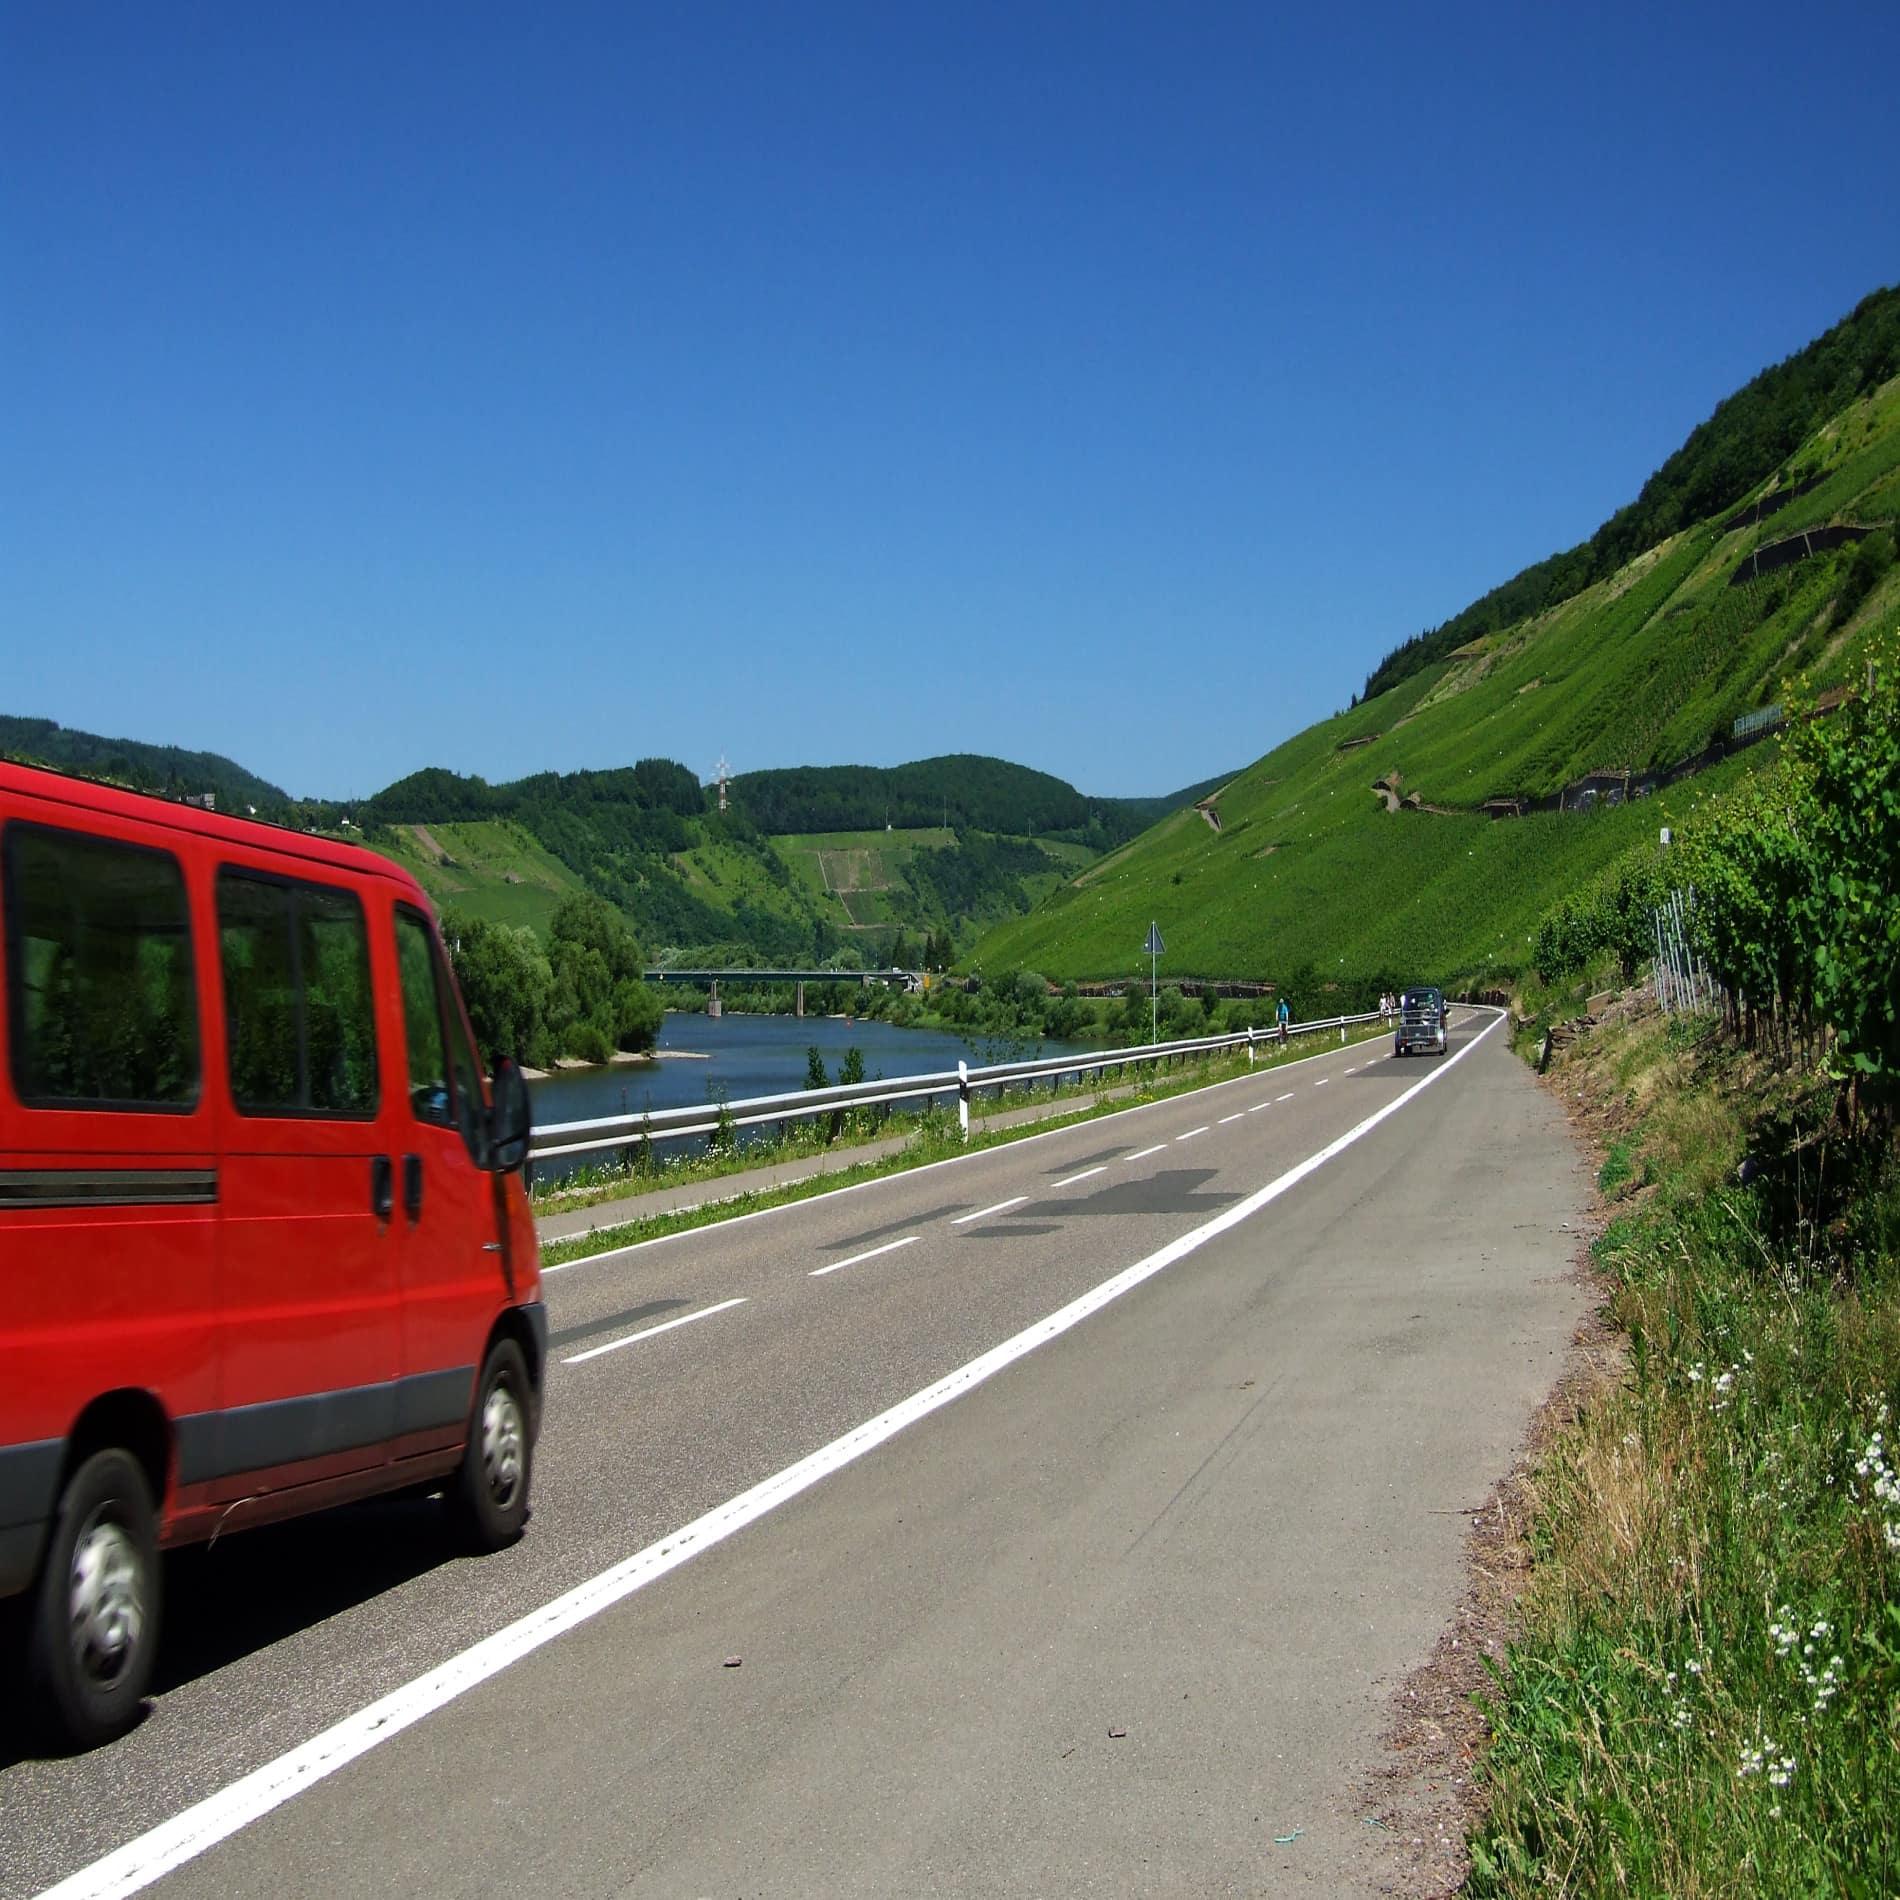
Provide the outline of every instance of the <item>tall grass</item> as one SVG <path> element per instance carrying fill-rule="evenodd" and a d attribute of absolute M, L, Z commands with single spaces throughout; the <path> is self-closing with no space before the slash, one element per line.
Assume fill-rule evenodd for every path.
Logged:
<path fill-rule="evenodd" d="M 1566 1079 L 1622 1118 L 1600 1180 L 1625 1200 L 1595 1247 L 1608 1287 L 1607 1316 L 1628 1342 L 1623 1369 L 1561 1436 L 1533 1477 L 1532 1579 L 1492 1703 L 1493 1738 L 1482 1768 L 1492 1812 L 1471 1842 L 1473 1894 L 1884 1895 L 1900 1891 L 1900 1284 L 1895 1245 L 1900 1215 L 1891 1156 L 1827 1149 L 1824 1098 L 1800 1094 L 1709 1042 L 1654 1023 L 1587 1041 Z"/>

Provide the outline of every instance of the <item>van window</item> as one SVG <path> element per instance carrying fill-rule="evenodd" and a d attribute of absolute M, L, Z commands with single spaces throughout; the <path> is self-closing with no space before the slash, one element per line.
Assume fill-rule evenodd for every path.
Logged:
<path fill-rule="evenodd" d="M 167 852 L 90 835 L 16 823 L 5 830 L 4 887 L 11 1064 L 15 1093 L 28 1106 L 185 1111 L 198 1100 L 200 1069 L 198 1018 L 185 886 L 179 863 Z"/>
<path fill-rule="evenodd" d="M 471 1156 L 479 1160 L 484 1142 L 480 1077 L 462 1019 L 454 988 L 433 931 L 421 914 L 405 906 L 397 906 L 398 953 L 408 1053 L 411 1106 L 419 1119 L 458 1129 Z"/>
<path fill-rule="evenodd" d="M 396 911 L 398 957 L 406 1037 L 409 1097 L 416 1118 L 446 1127 L 454 1126 L 443 1025 L 442 1001 L 438 989 L 428 924 L 417 912 L 401 906 Z"/>
<path fill-rule="evenodd" d="M 373 1118 L 379 1102 L 379 1083 L 366 923 L 360 899 L 345 889 L 291 881 L 226 866 L 218 874 L 217 895 L 231 1090 L 238 1110 L 247 1115 Z"/>

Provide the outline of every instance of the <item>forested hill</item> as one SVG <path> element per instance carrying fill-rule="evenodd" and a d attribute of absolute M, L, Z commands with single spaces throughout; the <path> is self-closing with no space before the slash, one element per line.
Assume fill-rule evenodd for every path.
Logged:
<path fill-rule="evenodd" d="M 766 833 L 799 834 L 947 827 L 1019 836 L 1065 839 L 1107 849 L 1134 836 L 1161 817 L 1223 782 L 1217 778 L 1167 797 L 1144 799 L 1091 798 L 1050 774 L 981 755 L 948 755 L 894 767 L 846 766 L 783 768 L 736 775 L 730 783 L 732 805 Z"/>
<path fill-rule="evenodd" d="M 68 729 L 49 719 L 0 715 L 0 756 L 98 778 L 137 789 L 181 798 L 213 793 L 219 809 L 241 813 L 253 806 L 261 816 L 280 818 L 291 802 L 282 790 L 222 755 Z"/>
<path fill-rule="evenodd" d="M 1606 521 L 1589 540 L 1521 571 L 1443 624 L 1408 640 L 1386 656 L 1367 679 L 1361 698 L 1372 699 L 1469 643 L 1571 599 L 1672 534 L 1742 502 L 1754 488 L 1779 472 L 1781 478 L 1763 506 L 1799 488 L 1806 472 L 1789 461 L 1824 420 L 1900 372 L 1900 286 L 1873 292 L 1826 334 L 1727 397 L 1646 483 L 1635 500 Z"/>

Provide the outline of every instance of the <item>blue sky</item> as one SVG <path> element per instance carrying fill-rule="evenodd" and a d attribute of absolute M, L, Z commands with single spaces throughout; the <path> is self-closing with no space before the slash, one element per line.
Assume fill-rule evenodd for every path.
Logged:
<path fill-rule="evenodd" d="M 0 29 L 0 710 L 226 752 L 296 793 L 361 794 L 427 763 L 498 777 L 668 755 L 700 771 L 987 752 L 1052 771 L 1097 794 L 1159 793 L 1247 762 L 1348 699 L 1383 653 L 1532 561 L 1587 536 L 1728 392 L 1900 276 L 1899 10 L 1889 6 L 1522 8 L 758 4 L 745 6 L 8 6 Z"/>

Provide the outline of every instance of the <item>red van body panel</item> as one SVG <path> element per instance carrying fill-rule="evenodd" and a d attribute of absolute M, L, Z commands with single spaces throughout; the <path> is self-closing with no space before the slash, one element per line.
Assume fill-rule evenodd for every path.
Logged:
<path fill-rule="evenodd" d="M 479 1166 L 463 1130 L 485 1105 L 479 1074 L 457 1081 L 462 1127 L 428 1121 L 413 1103 L 396 937 L 398 910 L 426 920 L 446 1016 L 473 1053 L 426 895 L 403 870 L 367 850 L 0 762 L 0 1597 L 28 1587 L 61 1481 L 97 1431 L 148 1434 L 135 1449 L 148 1459 L 166 1544 L 452 1473 L 464 1455 L 476 1376 L 498 1327 L 514 1330 L 527 1348 L 537 1395 L 545 1340 L 538 1258 L 520 1177 Z M 37 1104 L 21 1099 L 15 1057 L 17 919 L 8 917 L 8 833 L 64 843 L 77 836 L 162 854 L 182 875 L 188 918 L 199 1079 L 194 1100 L 153 1109 Z M 366 935 L 374 1097 L 349 1109 L 239 1110 L 230 1047 L 219 909 L 220 874 L 343 914 L 348 945 Z M 300 1074 L 313 1073 L 306 990 L 297 990 Z M 351 1086 L 368 1098 L 360 1049 Z"/>

